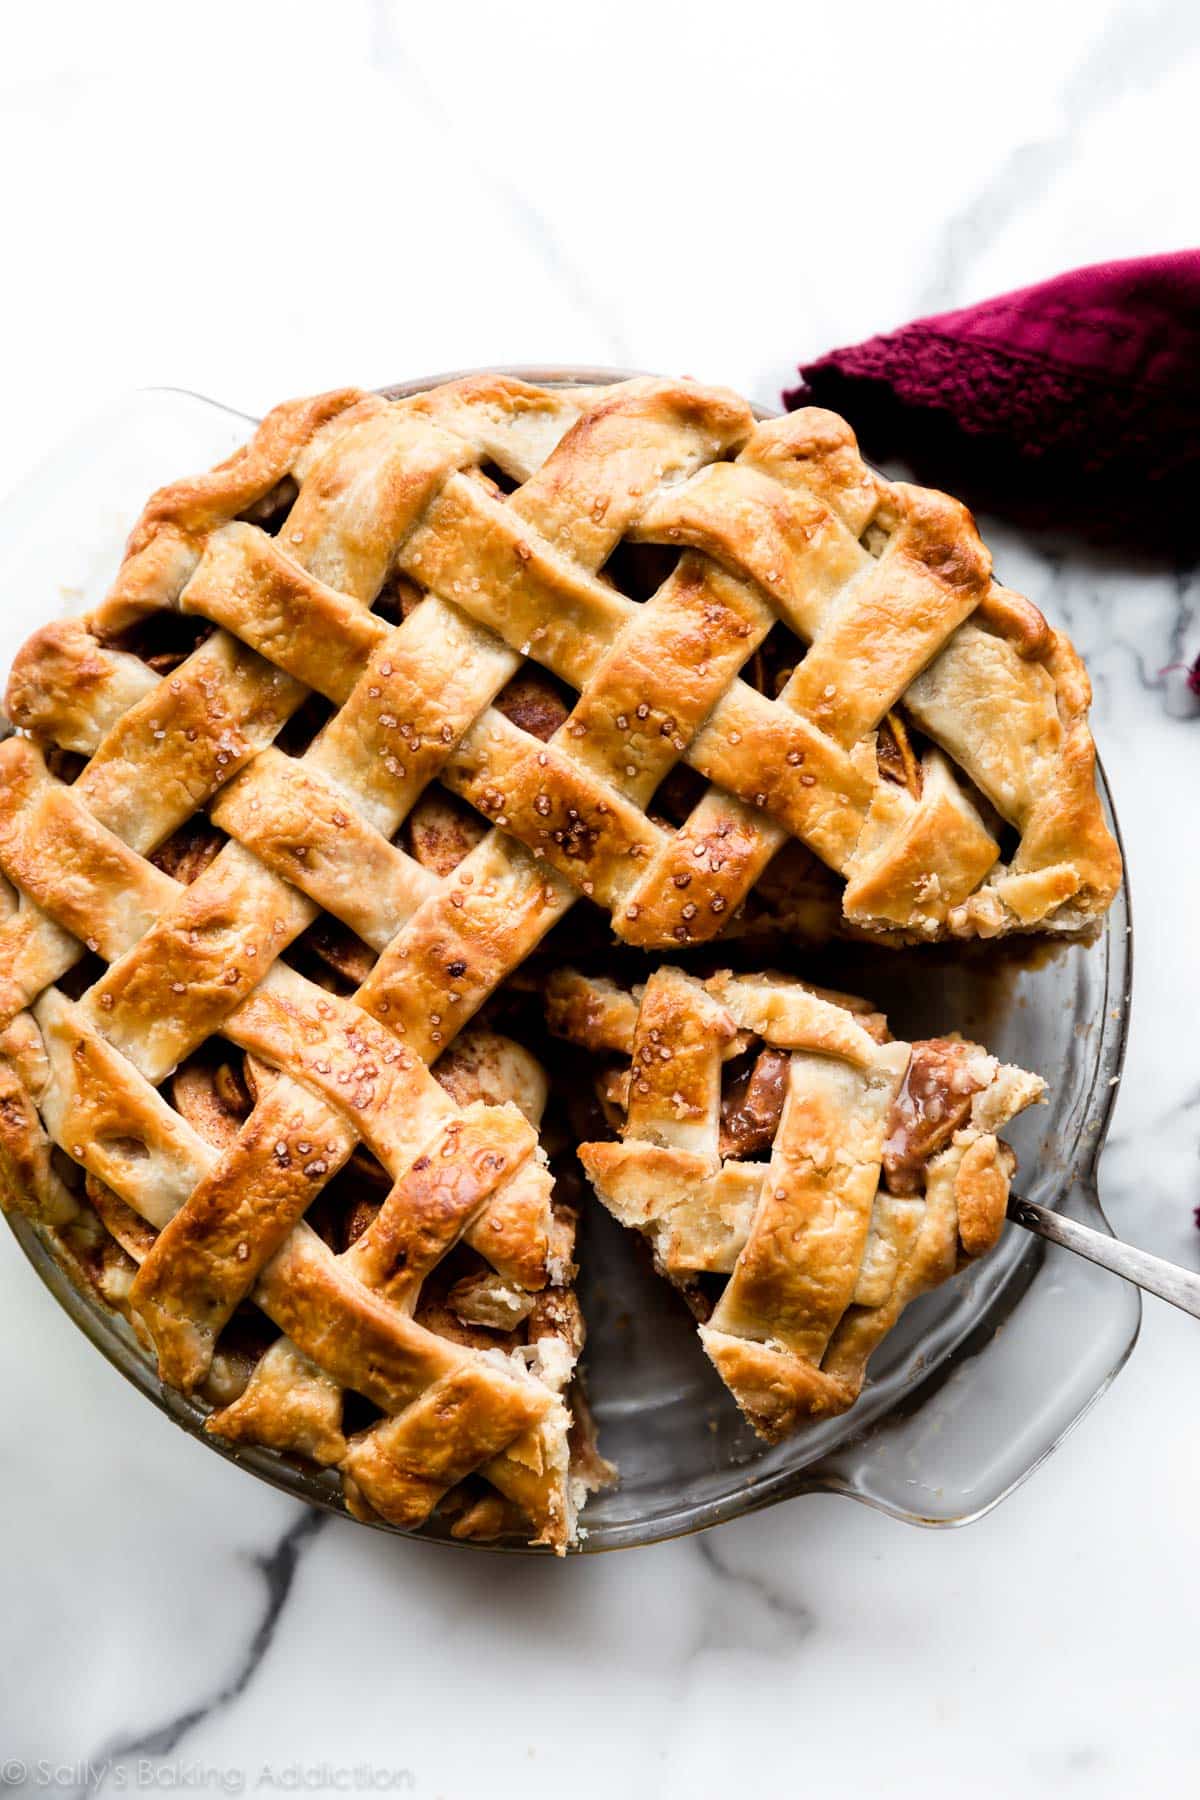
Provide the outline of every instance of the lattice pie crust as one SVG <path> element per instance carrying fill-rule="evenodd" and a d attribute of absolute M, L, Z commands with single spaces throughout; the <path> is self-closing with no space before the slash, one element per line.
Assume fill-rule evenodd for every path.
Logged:
<path fill-rule="evenodd" d="M 572 1218 L 551 1196 L 527 1056 L 489 1034 L 430 1074 L 462 1028 L 581 896 L 603 910 L 626 945 L 676 952 L 742 926 L 759 890 L 795 898 L 817 859 L 840 879 L 846 927 L 908 939 L 1086 928 L 1112 899 L 1120 867 L 1096 797 L 1086 677 L 1072 649 L 1026 601 L 997 586 L 968 513 L 944 496 L 884 481 L 866 468 L 844 423 L 815 410 L 760 424 L 732 393 L 659 379 L 556 391 L 480 376 L 396 402 L 350 390 L 283 406 L 221 467 L 151 498 L 107 600 L 88 617 L 47 624 L 20 652 L 7 689 L 13 735 L 0 748 L 0 1146 L 7 1194 L 92 1271 L 157 1353 L 163 1379 L 218 1403 L 212 1429 L 338 1466 L 353 1510 L 408 1526 L 451 1504 L 465 1532 L 499 1528 L 519 1513 L 537 1540 L 562 1548 L 596 1458 L 571 1447 L 569 1386 L 582 1335 L 572 1289 Z M 903 1047 L 876 1045 L 855 1026 L 857 1050 L 829 1061 L 830 1100 L 897 1079 Z M 751 1412 L 731 1355 L 754 1359 L 736 1272 L 705 1340 Z M 857 1377 L 821 1364 L 812 1394 L 847 1393 Z"/>

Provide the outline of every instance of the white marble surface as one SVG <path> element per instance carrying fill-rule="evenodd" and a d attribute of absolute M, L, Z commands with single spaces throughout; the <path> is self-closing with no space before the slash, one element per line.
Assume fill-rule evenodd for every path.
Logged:
<path fill-rule="evenodd" d="M 0 19 L 0 158 L 6 171 L 1 487 L 10 485 L 80 417 L 135 386 L 176 383 L 254 410 L 287 393 L 492 362 L 593 361 L 696 372 L 772 402 L 799 355 L 1092 258 L 1181 245 L 1193 230 L 1200 15 L 1182 0 L 834 7 L 571 5 L 148 5 L 7 7 Z M 154 1788 L 266 1791 L 315 1768 L 305 1791 L 404 1791 L 426 1796 L 708 1795 L 853 1789 L 907 1797 L 1190 1792 L 1200 1741 L 1196 1704 L 1199 1326 L 1150 1302 L 1139 1349 L 1112 1393 L 1032 1482 L 981 1523 L 959 1533 L 922 1533 L 833 1498 L 810 1499 L 656 1551 L 557 1565 L 451 1554 L 311 1517 L 185 1438 L 107 1367 L 55 1309 L 5 1232 L 0 1234 L 3 1538 L 0 1544 L 0 1781 L 18 1758 L 68 1791 Z M 1197 721 L 1178 679 L 1158 672 L 1200 641 L 1196 582 L 1112 561 L 1026 552 L 1002 538 L 1006 572 L 1074 630 L 1096 682 L 1096 723 L 1128 841 L 1140 934 L 1133 1041 L 1101 1185 L 1117 1230 L 1164 1254 L 1200 1264 L 1191 1210 L 1199 1201 Z"/>

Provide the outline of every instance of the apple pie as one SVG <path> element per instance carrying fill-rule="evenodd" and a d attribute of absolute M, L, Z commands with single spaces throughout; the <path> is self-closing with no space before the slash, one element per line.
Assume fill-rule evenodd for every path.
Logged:
<path fill-rule="evenodd" d="M 870 1015 L 769 977 L 703 982 L 664 962 L 725 936 L 793 939 L 810 925 L 895 943 L 1090 929 L 1113 897 L 1121 869 L 1096 790 L 1087 678 L 1072 648 L 1027 601 L 998 585 L 968 512 L 946 496 L 884 480 L 865 465 L 844 422 L 815 409 L 764 422 L 729 391 L 659 378 L 555 389 L 488 374 L 395 400 L 351 389 L 279 406 L 227 462 L 150 498 L 107 598 L 87 616 L 49 621 L 19 652 L 6 689 L 12 733 L 0 747 L 0 1167 L 4 1192 L 129 1321 L 170 1385 L 207 1403 L 213 1433 L 339 1470 L 352 1512 L 410 1528 L 440 1508 L 464 1536 L 515 1530 L 561 1551 L 587 1490 L 611 1477 L 590 1440 L 575 1373 L 584 1333 L 574 1289 L 574 1211 L 557 1196 L 538 1130 L 546 1083 L 535 1057 L 480 1018 L 575 904 L 648 968 L 641 1000 L 612 998 L 631 1065 L 616 1144 L 586 1144 L 583 1158 L 603 1200 L 646 1230 L 672 1279 L 726 1275 L 704 1343 L 750 1417 L 769 1435 L 852 1402 L 871 1346 L 909 1297 L 995 1236 L 1011 1164 L 994 1132 L 1039 1085 L 956 1040 L 895 1044 Z M 774 1263 L 772 1207 L 815 1225 L 827 1200 L 830 1240 L 786 1269 Z M 636 1069 L 650 1041 L 683 1060 L 678 1082 L 644 1096 Z M 756 1057 L 726 1117 L 719 1088 L 735 1044 Z M 845 1179 L 822 1190 L 814 1170 L 826 1149 Z"/>

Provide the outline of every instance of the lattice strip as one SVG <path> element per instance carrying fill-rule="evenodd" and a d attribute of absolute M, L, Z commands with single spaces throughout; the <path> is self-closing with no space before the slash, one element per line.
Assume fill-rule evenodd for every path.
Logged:
<path fill-rule="evenodd" d="M 376 950 L 383 949 L 420 904 L 437 890 L 436 877 L 402 852 L 346 799 L 346 791 L 313 768 L 272 750 L 264 752 L 221 795 L 211 814 L 215 822 L 264 863 L 273 874 L 291 882 L 320 908 L 342 920 Z"/>
<path fill-rule="evenodd" d="M 182 612 L 199 614 L 235 634 L 271 663 L 286 671 L 301 683 L 340 704 L 349 696 L 372 650 L 389 637 L 390 627 L 355 600 L 319 582 L 255 527 L 235 522 L 212 534 L 197 568 L 178 599 Z"/>

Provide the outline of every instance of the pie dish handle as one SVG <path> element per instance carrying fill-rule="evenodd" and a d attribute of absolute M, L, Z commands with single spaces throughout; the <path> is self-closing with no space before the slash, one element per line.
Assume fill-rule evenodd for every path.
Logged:
<path fill-rule="evenodd" d="M 976 1323 L 949 1359 L 925 1379 L 917 1366 L 910 1391 L 892 1410 L 812 1469 L 804 1485 L 842 1493 L 911 1523 L 933 1526 L 961 1525 L 983 1516 L 1032 1474 L 1103 1394 L 1131 1354 L 1141 1326 L 1139 1289 L 1085 1258 L 1043 1238 L 1030 1236 L 996 1281 Z M 1093 1170 L 1067 1187 L 1053 1211 L 1112 1237 L 1099 1198 Z M 970 1273 L 977 1281 L 987 1279 L 987 1264 Z M 1019 1319 L 1009 1319 L 1019 1301 Z"/>

